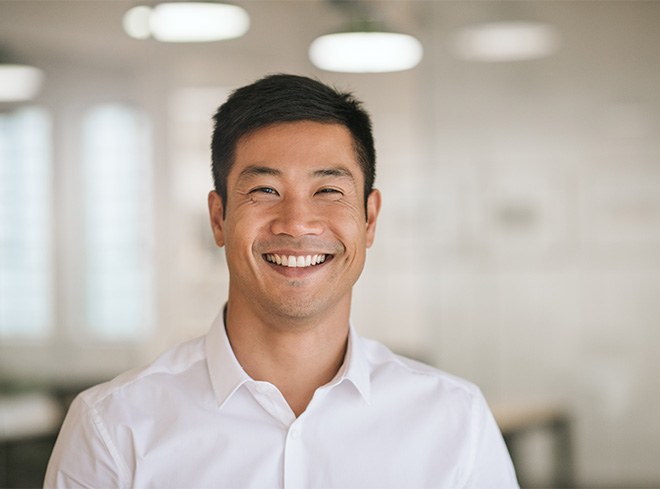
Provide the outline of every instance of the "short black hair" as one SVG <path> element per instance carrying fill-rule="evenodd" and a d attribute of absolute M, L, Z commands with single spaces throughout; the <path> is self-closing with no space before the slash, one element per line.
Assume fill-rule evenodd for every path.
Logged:
<path fill-rule="evenodd" d="M 358 162 L 364 174 L 364 188 L 365 210 L 368 196 L 373 189 L 375 177 L 375 152 L 371 120 L 361 103 L 350 92 L 342 92 L 311 78 L 289 74 L 277 74 L 264 77 L 253 83 L 235 90 L 219 108 L 213 118 L 215 123 L 211 142 L 212 162 L 212 171 L 215 189 L 227 207 L 227 177 L 234 162 L 236 146 L 241 138 L 261 128 L 279 123 L 305 121 L 341 124 L 349 130 L 353 140 Z"/>

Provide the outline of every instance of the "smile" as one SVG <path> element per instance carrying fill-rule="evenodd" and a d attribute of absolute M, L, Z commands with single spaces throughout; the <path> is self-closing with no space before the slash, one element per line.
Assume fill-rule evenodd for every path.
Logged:
<path fill-rule="evenodd" d="M 292 268 L 303 268 L 317 265 L 325 262 L 327 258 L 331 256 L 326 254 L 308 255 L 302 256 L 270 254 L 265 254 L 264 257 L 268 262 L 282 266 Z"/>

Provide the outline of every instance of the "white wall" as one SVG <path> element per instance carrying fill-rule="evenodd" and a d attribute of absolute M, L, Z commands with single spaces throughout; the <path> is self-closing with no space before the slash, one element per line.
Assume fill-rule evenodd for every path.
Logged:
<path fill-rule="evenodd" d="M 388 231 L 375 249 L 361 295 L 375 291 L 375 308 L 358 309 L 363 323 L 374 315 L 386 325 L 371 326 L 370 332 L 407 351 L 416 351 L 443 368 L 475 380 L 494 403 L 543 399 L 563 401 L 574 413 L 577 438 L 578 478 L 586 484 L 657 484 L 660 474 L 657 464 L 660 395 L 654 358 L 660 336 L 656 326 L 660 317 L 660 91 L 660 66 L 652 47 L 659 44 L 660 3 L 541 3 L 524 3 L 523 14 L 555 23 L 564 38 L 561 51 L 549 59 L 513 64 L 480 65 L 456 61 L 446 49 L 453 29 L 467 21 L 483 20 L 478 4 L 471 10 L 436 2 L 426 12 L 433 16 L 432 32 L 426 31 L 428 65 L 421 68 L 416 107 L 413 117 L 402 118 L 428 140 L 409 140 L 410 126 L 381 136 L 388 146 L 400 141 L 396 159 L 381 158 L 381 165 L 396 165 L 392 180 L 380 180 L 398 220 L 383 225 Z M 397 284 L 383 279 L 385 275 L 399 279 Z"/>

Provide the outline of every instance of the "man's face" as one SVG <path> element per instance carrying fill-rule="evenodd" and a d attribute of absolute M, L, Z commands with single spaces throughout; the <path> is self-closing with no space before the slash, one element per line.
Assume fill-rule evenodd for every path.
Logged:
<path fill-rule="evenodd" d="M 215 240 L 219 246 L 225 246 L 230 278 L 230 300 L 246 304 L 272 316 L 292 320 L 308 320 L 339 309 L 349 312 L 352 287 L 363 269 L 366 250 L 374 240 L 375 226 L 380 204 L 380 194 L 375 189 L 368 198 L 366 216 L 364 202 L 364 177 L 358 162 L 350 132 L 342 125 L 304 121 L 278 124 L 260 129 L 242 138 L 237 145 L 234 162 L 227 179 L 227 200 L 224 218 L 221 199 L 214 191 L 209 195 L 209 205 Z"/>

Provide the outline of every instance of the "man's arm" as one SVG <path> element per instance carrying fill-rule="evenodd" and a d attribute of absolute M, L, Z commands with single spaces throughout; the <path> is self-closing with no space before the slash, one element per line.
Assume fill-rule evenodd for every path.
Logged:
<path fill-rule="evenodd" d="M 109 443 L 108 436 L 96 413 L 87 404 L 80 396 L 75 399 L 70 408 L 60 432 L 49 462 L 44 483 L 44 488 L 120 488 L 126 484 L 121 475 L 119 458 L 113 445 Z"/>

